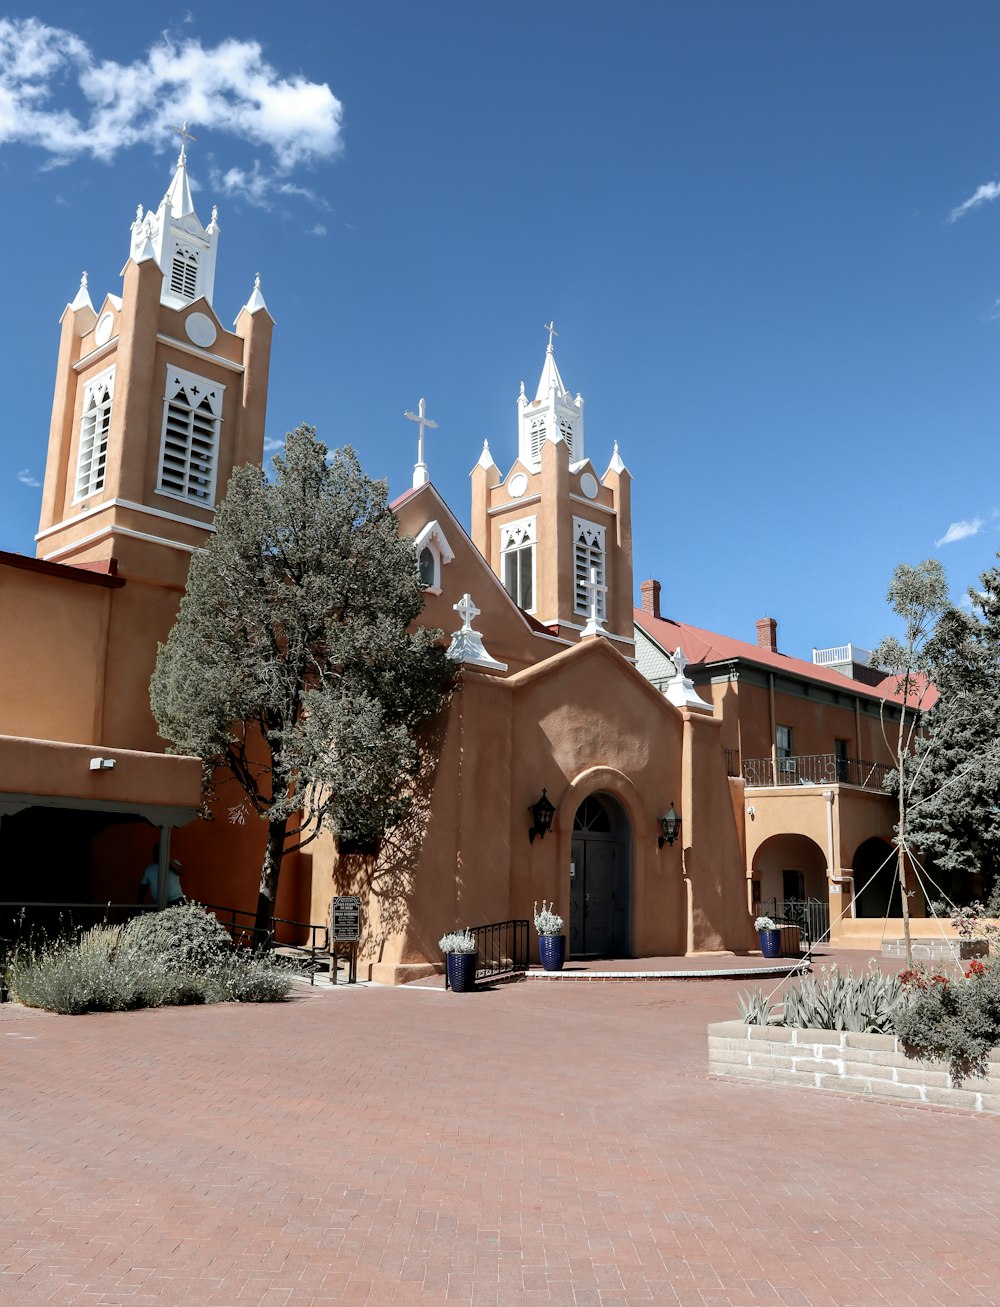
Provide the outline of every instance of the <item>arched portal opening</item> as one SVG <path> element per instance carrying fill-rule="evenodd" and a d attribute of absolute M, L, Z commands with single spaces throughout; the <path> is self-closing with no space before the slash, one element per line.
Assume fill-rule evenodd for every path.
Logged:
<path fill-rule="evenodd" d="M 852 868 L 855 898 L 855 916 L 869 918 L 902 917 L 901 893 L 898 878 L 897 852 L 895 846 L 883 838 L 873 837 L 863 842 L 855 852 Z"/>
<path fill-rule="evenodd" d="M 759 847 L 753 857 L 753 879 L 759 883 L 759 894 L 755 889 L 754 899 L 761 902 L 815 899 L 826 901 L 828 894 L 826 856 L 821 848 L 811 839 L 801 834 L 787 833 L 768 838 Z"/>
<path fill-rule="evenodd" d="M 580 805 L 574 817 L 570 877 L 570 954 L 576 957 L 626 957 L 630 955 L 631 845 L 628 817 L 622 805 L 612 796 L 603 793 L 587 796 Z"/>

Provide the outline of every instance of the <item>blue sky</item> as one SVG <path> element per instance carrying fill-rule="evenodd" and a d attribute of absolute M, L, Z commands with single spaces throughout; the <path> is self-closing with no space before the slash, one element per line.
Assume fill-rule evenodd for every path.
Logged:
<path fill-rule="evenodd" d="M 187 116 L 198 139 L 188 154 L 202 220 L 218 202 L 222 232 L 214 307 L 232 321 L 258 272 L 276 323 L 268 419 L 269 440 L 306 420 L 331 444 L 354 443 L 368 471 L 405 490 L 415 457 L 415 428 L 402 417 L 423 395 L 440 428 L 428 436 L 430 476 L 463 521 L 468 521 L 468 474 L 486 438 L 504 471 L 516 454 L 515 401 L 520 380 L 535 387 L 552 317 L 562 377 L 586 399 L 586 451 L 602 473 L 616 438 L 633 477 L 635 580 L 658 577 L 666 614 L 749 640 L 762 614 L 778 618 L 780 648 L 794 654 L 849 640 L 870 648 L 892 625 L 882 597 L 895 563 L 941 557 L 957 599 L 1000 548 L 1000 201 L 1000 94 L 995 73 L 1000 17 L 995 4 L 618 3 L 333 3 L 328 6 L 202 6 L 164 28 L 157 12 L 113 1 L 98 6 L 18 6 L 0 21 L 0 184 L 8 326 L 4 432 L 0 446 L 0 549 L 34 551 L 60 313 L 87 269 L 94 300 L 119 287 L 135 205 L 159 202 L 177 150 L 167 125 Z"/>

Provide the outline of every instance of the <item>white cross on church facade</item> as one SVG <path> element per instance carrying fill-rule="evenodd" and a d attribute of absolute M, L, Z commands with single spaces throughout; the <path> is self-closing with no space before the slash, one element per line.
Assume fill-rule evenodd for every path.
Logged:
<path fill-rule="evenodd" d="M 414 468 L 412 485 L 414 489 L 428 482 L 429 475 L 424 456 L 424 436 L 425 428 L 437 429 L 437 422 L 427 418 L 426 413 L 425 398 L 420 398 L 417 414 L 407 410 L 404 417 L 419 424 L 418 451 L 418 458 Z"/>
<path fill-rule="evenodd" d="M 598 581 L 598 568 L 591 565 L 589 579 L 583 583 L 583 588 L 587 593 L 588 597 L 589 615 L 587 623 L 581 633 L 581 638 L 589 636 L 607 635 L 600 615 L 602 596 L 606 595 L 608 586 Z"/>

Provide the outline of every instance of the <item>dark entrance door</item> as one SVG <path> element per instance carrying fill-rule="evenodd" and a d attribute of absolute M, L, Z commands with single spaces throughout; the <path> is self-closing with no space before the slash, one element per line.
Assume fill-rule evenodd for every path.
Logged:
<path fill-rule="evenodd" d="M 575 815 L 572 845 L 572 869 L 570 887 L 570 928 L 569 949 L 572 956 L 629 956 L 629 895 L 630 861 L 628 821 L 619 804 L 608 796 L 593 795 L 584 800 Z"/>

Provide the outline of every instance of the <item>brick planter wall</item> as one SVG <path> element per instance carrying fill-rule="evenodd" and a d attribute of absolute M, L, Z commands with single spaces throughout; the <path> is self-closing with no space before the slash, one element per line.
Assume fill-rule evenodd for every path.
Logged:
<path fill-rule="evenodd" d="M 968 1078 L 956 1089 L 946 1065 L 908 1056 L 897 1037 L 802 1028 L 750 1026 L 735 1020 L 708 1025 L 709 1072 L 784 1085 L 816 1088 L 1000 1114 L 1000 1048 L 991 1052 L 988 1078 Z"/>

